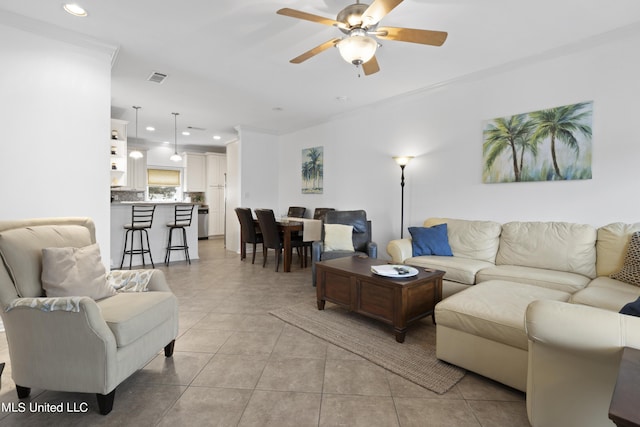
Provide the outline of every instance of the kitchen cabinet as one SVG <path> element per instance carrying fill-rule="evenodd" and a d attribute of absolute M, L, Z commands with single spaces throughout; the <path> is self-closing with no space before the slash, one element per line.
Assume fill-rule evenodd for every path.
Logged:
<path fill-rule="evenodd" d="M 206 192 L 206 159 L 204 154 L 186 153 L 183 156 L 185 160 L 185 179 L 184 192 Z"/>
<path fill-rule="evenodd" d="M 225 204 L 226 200 L 225 196 L 226 166 L 226 155 L 215 153 L 206 153 L 207 175 L 207 182 L 206 199 L 209 206 L 209 235 L 225 235 Z"/>
<path fill-rule="evenodd" d="M 215 236 L 224 235 L 225 233 L 225 187 L 211 187 L 207 192 L 207 197 L 209 209 L 209 235 Z"/>
<path fill-rule="evenodd" d="M 111 187 L 127 186 L 127 160 L 128 156 L 127 149 L 127 126 L 128 122 L 116 119 L 111 119 L 111 138 L 109 142 L 110 148 L 110 160 L 111 182 Z"/>
<path fill-rule="evenodd" d="M 212 153 L 206 153 L 206 160 L 207 164 L 206 168 L 207 172 L 207 186 L 216 186 L 220 187 L 225 185 L 226 165 L 226 155 L 222 154 Z"/>
<path fill-rule="evenodd" d="M 143 150 L 143 157 L 138 159 L 133 158 L 129 156 L 127 158 L 127 187 L 139 191 L 145 191 L 147 184 L 147 159 L 146 154 Z M 129 153 L 134 150 L 128 150 Z"/>

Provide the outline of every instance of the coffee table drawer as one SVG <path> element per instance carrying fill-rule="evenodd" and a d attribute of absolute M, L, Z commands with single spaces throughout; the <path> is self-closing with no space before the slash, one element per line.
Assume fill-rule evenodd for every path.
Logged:
<path fill-rule="evenodd" d="M 360 297 L 355 300 L 357 305 L 355 309 L 356 312 L 380 319 L 389 323 L 393 323 L 394 305 L 394 289 L 384 285 L 367 280 L 357 280 L 357 292 Z"/>
<path fill-rule="evenodd" d="M 337 273 L 330 271 L 324 271 L 321 273 L 324 277 L 319 282 L 324 288 L 324 297 L 330 301 L 348 306 L 351 306 L 352 296 L 352 280 L 349 275 Z"/>

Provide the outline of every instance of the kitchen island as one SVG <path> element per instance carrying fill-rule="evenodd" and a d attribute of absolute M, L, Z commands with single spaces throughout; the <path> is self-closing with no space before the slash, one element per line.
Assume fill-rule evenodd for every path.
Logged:
<path fill-rule="evenodd" d="M 125 233 L 124 224 L 131 224 L 133 204 L 144 205 L 156 205 L 152 226 L 148 231 L 151 251 L 153 262 L 157 265 L 164 262 L 170 229 L 166 224 L 173 222 L 175 205 L 194 205 L 193 217 L 190 226 L 186 227 L 187 241 L 189 248 L 189 255 L 191 260 L 199 259 L 198 250 L 198 219 L 197 204 L 191 203 L 167 202 L 112 202 L 111 207 L 111 240 L 110 265 L 112 269 L 118 269 L 120 265 L 124 248 Z M 171 262 L 178 261 L 185 261 L 185 252 L 176 250 L 171 252 Z M 173 245 L 182 243 L 182 233 L 174 230 L 173 239 Z M 139 254 L 133 256 L 132 266 L 142 265 L 142 258 Z M 137 232 L 133 248 L 139 248 L 140 242 Z M 128 268 L 130 255 L 126 255 L 123 268 Z M 145 262 L 150 269 L 149 256 L 145 254 Z"/>

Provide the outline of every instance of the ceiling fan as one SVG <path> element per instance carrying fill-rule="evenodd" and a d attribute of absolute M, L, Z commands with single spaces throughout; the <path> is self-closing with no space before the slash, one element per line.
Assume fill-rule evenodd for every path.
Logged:
<path fill-rule="evenodd" d="M 290 61 L 291 63 L 298 64 L 332 47 L 337 46 L 343 59 L 357 66 L 362 66 L 365 75 L 374 74 L 380 70 L 375 54 L 378 44 L 376 38 L 384 40 L 392 40 L 437 46 L 441 46 L 447 38 L 447 32 L 393 27 L 379 27 L 378 24 L 383 18 L 404 0 L 374 0 L 371 5 L 363 4 L 358 1 L 354 4 L 349 5 L 339 12 L 335 20 L 312 14 L 288 8 L 284 8 L 277 11 L 278 14 L 331 26 L 335 26 L 347 36 L 340 38 L 334 38 L 315 47 Z"/>

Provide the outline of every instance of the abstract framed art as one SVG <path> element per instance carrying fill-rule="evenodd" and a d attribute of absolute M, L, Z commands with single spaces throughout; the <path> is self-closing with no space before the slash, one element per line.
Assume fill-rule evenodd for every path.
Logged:
<path fill-rule="evenodd" d="M 483 183 L 571 180 L 583 180 L 592 178 L 591 164 L 592 160 L 592 122 L 593 102 L 589 101 L 493 119 L 483 122 Z"/>

